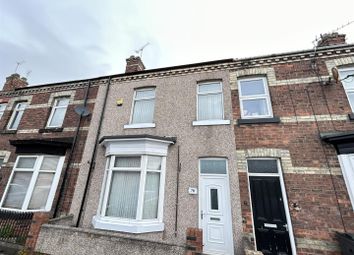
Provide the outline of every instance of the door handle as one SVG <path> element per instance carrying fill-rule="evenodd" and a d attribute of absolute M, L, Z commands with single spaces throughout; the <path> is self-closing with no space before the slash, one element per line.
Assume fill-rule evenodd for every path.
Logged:
<path fill-rule="evenodd" d="M 202 209 L 201 212 L 201 219 L 203 219 L 204 213 Z"/>
<path fill-rule="evenodd" d="M 286 231 L 288 231 L 288 226 L 289 225 L 285 224 L 282 226 L 285 227 Z"/>

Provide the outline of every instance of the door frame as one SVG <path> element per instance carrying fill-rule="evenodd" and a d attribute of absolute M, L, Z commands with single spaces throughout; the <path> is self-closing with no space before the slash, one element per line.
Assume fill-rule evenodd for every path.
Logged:
<path fill-rule="evenodd" d="M 253 236 L 255 241 L 254 244 L 255 250 L 257 250 L 257 242 L 255 232 L 254 217 L 253 212 L 252 197 L 249 178 L 250 176 L 267 177 L 278 177 L 279 179 L 281 190 L 284 207 L 287 224 L 292 253 L 293 255 L 297 255 L 296 248 L 295 239 L 294 235 L 293 230 L 290 214 L 288 203 L 287 195 L 282 171 L 281 163 L 279 158 L 264 157 L 264 158 L 254 157 L 256 158 L 246 158 L 247 181 L 248 187 L 250 206 L 251 211 L 252 227 Z M 249 173 L 248 168 L 247 160 L 276 160 L 277 162 L 278 173 Z"/>
<path fill-rule="evenodd" d="M 199 158 L 198 163 L 198 177 L 199 179 L 198 184 L 199 188 L 198 197 L 198 227 L 204 231 L 201 218 L 201 204 L 202 178 L 217 179 L 221 179 L 226 180 L 227 184 L 227 187 L 225 188 L 226 200 L 226 208 L 229 208 L 230 210 L 228 213 L 228 217 L 230 221 L 231 235 L 231 239 L 232 241 L 230 245 L 231 253 L 232 254 L 234 254 L 234 238 L 233 225 L 232 212 L 231 203 L 230 184 L 229 179 L 228 160 L 227 158 L 219 157 L 202 157 L 204 158 Z M 207 159 L 205 160 L 212 159 L 210 160 L 216 159 L 224 159 L 226 162 L 226 174 L 202 174 L 200 170 L 200 161 Z M 203 244 L 202 244 L 204 247 L 204 242 L 205 240 L 203 238 Z M 203 253 L 204 255 L 204 251 L 203 249 Z"/>

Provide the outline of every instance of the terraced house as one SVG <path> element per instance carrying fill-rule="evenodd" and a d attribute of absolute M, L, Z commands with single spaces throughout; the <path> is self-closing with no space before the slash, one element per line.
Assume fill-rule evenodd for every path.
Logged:
<path fill-rule="evenodd" d="M 9 78 L 2 93 L 5 112 L 1 120 L 3 145 L 2 212 L 35 213 L 37 224 L 28 224 L 30 235 L 26 242 L 28 247 L 46 254 L 240 254 L 248 253 L 279 254 L 341 254 L 336 232 L 347 233 L 354 232 L 354 171 L 353 167 L 354 143 L 353 115 L 354 99 L 354 45 L 345 43 L 345 35 L 334 34 L 324 35 L 314 49 L 245 59 L 229 59 L 147 70 L 139 57 L 128 57 L 126 73 L 67 83 L 18 88 L 13 84 L 25 84 L 17 74 Z"/>

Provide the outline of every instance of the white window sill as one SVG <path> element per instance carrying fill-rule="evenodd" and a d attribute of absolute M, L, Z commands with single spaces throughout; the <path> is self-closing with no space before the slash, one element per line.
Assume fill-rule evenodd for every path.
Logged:
<path fill-rule="evenodd" d="M 149 222 L 132 222 L 115 220 L 103 218 L 98 216 L 94 216 L 92 220 L 92 225 L 93 223 L 94 228 L 99 229 L 117 231 L 131 233 L 140 233 L 155 232 L 159 232 L 164 230 L 164 223 L 162 222 L 153 221 Z"/>
<path fill-rule="evenodd" d="M 140 123 L 136 124 L 130 124 L 124 125 L 124 129 L 131 129 L 146 128 L 152 128 L 156 127 L 156 124 L 154 123 Z"/>
<path fill-rule="evenodd" d="M 201 121 L 193 121 L 192 125 L 195 126 L 199 126 L 216 125 L 228 125 L 230 124 L 230 120 L 203 120 Z"/>

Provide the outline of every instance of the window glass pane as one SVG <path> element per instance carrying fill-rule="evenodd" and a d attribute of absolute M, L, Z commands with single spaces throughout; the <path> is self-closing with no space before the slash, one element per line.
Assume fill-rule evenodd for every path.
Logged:
<path fill-rule="evenodd" d="M 260 80 L 248 80 L 240 81 L 241 92 L 242 96 L 259 95 L 263 95 L 265 94 L 265 90 L 264 86 L 263 79 L 258 79 Z"/>
<path fill-rule="evenodd" d="M 160 182 L 160 173 L 156 172 L 147 172 L 144 196 L 143 215 L 143 219 L 155 219 L 157 218 L 158 210 L 159 188 Z"/>
<path fill-rule="evenodd" d="M 154 98 L 155 96 L 155 90 L 153 89 L 151 90 L 137 90 L 136 92 L 135 99 L 150 98 Z"/>
<path fill-rule="evenodd" d="M 200 169 L 201 173 L 208 174 L 226 174 L 226 160 L 200 160 Z"/>
<path fill-rule="evenodd" d="M 248 172 L 253 173 L 278 173 L 277 162 L 277 160 L 247 160 L 248 168 Z"/>
<path fill-rule="evenodd" d="M 39 173 L 32 195 L 28 208 L 29 209 L 45 209 L 45 205 L 46 205 L 49 193 L 54 176 L 54 173 Z"/>
<path fill-rule="evenodd" d="M 208 120 L 223 119 L 223 110 L 222 99 L 222 95 L 221 93 L 219 94 L 213 94 L 199 95 L 198 98 L 198 120 Z"/>
<path fill-rule="evenodd" d="M 16 111 L 12 114 L 14 114 L 14 119 L 13 117 L 12 122 L 10 126 L 10 129 L 17 129 L 18 127 L 23 114 L 23 110 L 18 110 L 20 111 Z"/>
<path fill-rule="evenodd" d="M 139 168 L 141 163 L 141 158 L 140 156 L 138 157 L 115 157 L 114 167 L 120 167 L 135 168 Z"/>
<path fill-rule="evenodd" d="M 147 168 L 151 170 L 161 170 L 161 160 L 162 158 L 158 156 L 148 156 L 148 164 Z"/>
<path fill-rule="evenodd" d="M 0 104 L 0 120 L 3 115 L 6 108 L 6 104 Z"/>
<path fill-rule="evenodd" d="M 66 108 L 53 108 L 53 110 L 54 112 L 51 120 L 49 126 L 56 126 L 54 127 L 60 126 L 58 127 L 62 126 L 65 116 L 66 112 Z"/>
<path fill-rule="evenodd" d="M 252 116 L 269 115 L 266 99 L 253 99 L 251 100 L 242 100 L 243 106 L 243 116 Z"/>
<path fill-rule="evenodd" d="M 354 107 L 354 92 L 348 92 L 348 96 L 350 103 L 351 106 Z"/>
<path fill-rule="evenodd" d="M 106 216 L 111 216 L 115 217 L 135 219 L 136 217 L 138 199 L 140 178 L 140 172 L 132 172 L 114 171 L 112 174 L 111 188 L 107 204 Z"/>
<path fill-rule="evenodd" d="M 59 159 L 59 157 L 57 157 L 45 156 L 43 159 L 42 166 L 41 164 L 40 170 L 50 170 L 55 171 L 57 167 Z"/>
<path fill-rule="evenodd" d="M 353 76 L 349 77 L 347 76 L 354 74 L 354 70 L 350 70 L 346 71 L 340 71 L 340 79 L 342 79 L 342 81 L 341 81 L 345 89 L 354 89 L 354 78 Z"/>
<path fill-rule="evenodd" d="M 30 169 L 34 167 L 36 161 L 36 157 L 20 157 L 18 160 L 16 168 L 30 168 Z"/>
<path fill-rule="evenodd" d="M 0 157 L 0 169 L 4 161 L 4 158 L 2 157 Z"/>
<path fill-rule="evenodd" d="M 18 103 L 16 106 L 17 109 L 20 110 L 24 110 L 26 108 L 27 104 L 26 102 L 20 102 L 22 103 Z"/>
<path fill-rule="evenodd" d="M 221 83 L 211 83 L 209 84 L 202 84 L 198 86 L 199 91 L 200 93 L 215 92 L 221 92 L 222 90 Z"/>
<path fill-rule="evenodd" d="M 210 189 L 210 198 L 211 210 L 217 210 L 219 209 L 218 204 L 218 190 L 216 189 Z"/>
<path fill-rule="evenodd" d="M 154 107 L 155 100 L 153 99 L 151 100 L 147 100 L 135 101 L 134 106 L 134 110 L 133 114 L 132 123 L 153 123 Z"/>
<path fill-rule="evenodd" d="M 32 172 L 15 172 L 13 176 L 13 178 L 9 186 L 5 201 L 3 206 L 7 208 L 14 208 L 21 209 L 23 204 L 24 199 L 32 176 Z"/>
<path fill-rule="evenodd" d="M 61 99 L 57 99 L 56 104 L 58 106 L 67 106 L 69 104 L 69 100 L 71 99 L 67 98 L 59 98 Z"/>

